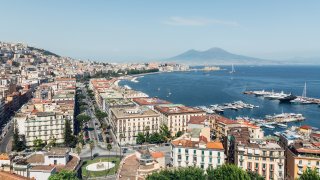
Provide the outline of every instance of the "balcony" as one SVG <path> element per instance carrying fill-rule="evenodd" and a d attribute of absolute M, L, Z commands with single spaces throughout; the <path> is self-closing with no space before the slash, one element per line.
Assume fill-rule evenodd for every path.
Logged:
<path fill-rule="evenodd" d="M 278 162 L 278 165 L 281 166 L 283 165 L 283 162 Z"/>
<path fill-rule="evenodd" d="M 303 164 L 298 164 L 298 167 L 303 167 Z"/>
<path fill-rule="evenodd" d="M 245 160 L 243 159 L 239 159 L 240 162 L 243 162 Z"/>
<path fill-rule="evenodd" d="M 302 175 L 303 173 L 303 171 L 298 171 L 298 175 Z"/>

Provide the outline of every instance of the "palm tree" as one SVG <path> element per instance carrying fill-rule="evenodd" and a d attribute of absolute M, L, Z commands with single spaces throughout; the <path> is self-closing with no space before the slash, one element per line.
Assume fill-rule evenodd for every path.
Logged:
<path fill-rule="evenodd" d="M 120 150 L 120 160 L 122 155 L 121 152 L 122 154 L 121 145 L 121 141 L 124 137 L 124 135 L 122 134 L 119 135 L 120 142 L 119 146 Z"/>
<path fill-rule="evenodd" d="M 76 151 L 79 156 L 81 152 L 81 148 L 79 143 L 77 147 L 76 146 Z"/>
<path fill-rule="evenodd" d="M 107 145 L 107 148 L 109 152 L 109 157 L 110 157 L 110 151 L 112 149 L 112 145 L 110 143 Z M 109 163 L 110 163 L 110 161 L 108 162 L 108 170 L 109 170 Z M 109 159 L 110 160 L 110 159 Z"/>
<path fill-rule="evenodd" d="M 93 159 L 92 156 L 92 150 L 94 149 L 94 145 L 95 146 L 93 141 L 91 140 L 89 143 L 90 148 L 91 152 L 91 161 Z"/>

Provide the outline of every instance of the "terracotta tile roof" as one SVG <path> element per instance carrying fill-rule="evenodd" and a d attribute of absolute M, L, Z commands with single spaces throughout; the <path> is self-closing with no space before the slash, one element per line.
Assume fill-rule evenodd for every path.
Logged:
<path fill-rule="evenodd" d="M 182 139 L 178 139 L 180 140 L 175 140 L 171 142 L 172 144 L 176 146 L 191 147 L 195 147 L 195 143 L 196 145 L 197 143 L 190 140 Z"/>
<path fill-rule="evenodd" d="M 207 116 L 191 116 L 190 119 L 189 124 L 203 124 L 206 119 L 207 121 Z"/>
<path fill-rule="evenodd" d="M 208 149 L 215 149 L 224 150 L 223 146 L 221 142 L 208 142 L 206 146 Z"/>
<path fill-rule="evenodd" d="M 312 128 L 313 127 L 306 125 L 304 125 L 300 127 L 300 129 L 311 130 Z"/>
<path fill-rule="evenodd" d="M 209 143 L 208 142 L 208 141 L 206 137 L 202 136 L 199 137 L 199 142 Z"/>
<path fill-rule="evenodd" d="M 28 163 L 44 163 L 44 155 L 42 154 L 33 154 L 35 155 L 31 155 L 27 160 Z"/>
<path fill-rule="evenodd" d="M 51 172 L 55 167 L 56 166 L 42 165 L 36 165 L 38 166 L 34 166 L 30 168 L 30 171 L 50 171 Z"/>
<path fill-rule="evenodd" d="M 142 98 L 133 98 L 133 101 L 140 105 L 152 105 L 167 104 L 171 104 L 171 102 L 159 99 L 160 98 L 154 98 L 144 97 Z"/>
<path fill-rule="evenodd" d="M 155 159 L 164 157 L 164 153 L 162 152 L 151 152 L 152 157 Z"/>
<path fill-rule="evenodd" d="M 10 159 L 8 155 L 6 154 L 0 154 L 0 160 L 9 160 Z"/>
<path fill-rule="evenodd" d="M 22 176 L 16 174 L 12 174 L 8 172 L 6 172 L 0 171 L 0 179 L 3 180 L 27 180 L 27 179 L 26 177 L 22 177 Z"/>
<path fill-rule="evenodd" d="M 225 117 L 221 116 L 217 116 L 215 117 L 214 117 L 216 121 L 224 124 L 239 124 L 237 121 L 229 119 Z"/>

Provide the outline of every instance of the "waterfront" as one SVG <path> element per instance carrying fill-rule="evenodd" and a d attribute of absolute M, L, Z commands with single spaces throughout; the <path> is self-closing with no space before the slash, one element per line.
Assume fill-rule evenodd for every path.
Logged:
<path fill-rule="evenodd" d="M 229 71 L 231 67 L 224 67 L 228 70 L 220 71 L 212 71 L 206 72 L 202 71 L 180 72 L 162 73 L 158 74 L 146 75 L 141 78 L 137 78 L 138 82 L 125 81 L 121 81 L 119 85 L 128 85 L 134 89 L 142 91 L 146 93 L 150 96 L 156 96 L 163 99 L 168 100 L 174 103 L 179 103 L 191 106 L 208 106 L 214 104 L 221 104 L 241 100 L 247 103 L 258 105 L 260 108 L 250 109 L 245 109 L 237 111 L 225 110 L 224 116 L 235 119 L 238 116 L 247 116 L 255 118 L 263 118 L 267 115 L 278 114 L 283 112 L 294 113 L 302 113 L 306 118 L 305 122 L 289 123 L 289 126 L 294 125 L 298 126 L 302 124 L 306 124 L 320 128 L 320 107 L 317 105 L 301 105 L 281 104 L 277 101 L 267 100 L 263 98 L 242 94 L 244 90 L 269 90 L 291 92 L 296 95 L 301 95 L 306 81 L 307 85 L 307 96 L 320 98 L 320 66 L 253 66 L 237 66 L 234 74 L 230 75 Z M 277 128 L 274 131 L 284 130 L 281 128 Z M 271 130 L 265 129 L 268 135 Z"/>

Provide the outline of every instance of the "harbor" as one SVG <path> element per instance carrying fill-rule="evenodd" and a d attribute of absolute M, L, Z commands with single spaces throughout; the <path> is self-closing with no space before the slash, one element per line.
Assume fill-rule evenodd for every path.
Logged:
<path fill-rule="evenodd" d="M 316 104 L 320 105 L 320 98 L 317 98 L 307 97 L 307 87 L 306 82 L 305 84 L 302 95 L 300 96 L 296 96 L 291 93 L 286 93 L 283 91 L 279 92 L 271 91 L 260 90 L 254 91 L 244 91 L 243 94 L 252 95 L 253 95 L 257 97 L 262 97 L 266 99 L 273 100 L 279 100 L 279 102 L 284 103 L 298 104 L 303 105 L 312 104 Z"/>
<path fill-rule="evenodd" d="M 210 114 L 215 113 L 223 113 L 226 109 L 237 111 L 243 109 L 251 109 L 260 107 L 252 104 L 245 103 L 242 101 L 235 101 L 231 103 L 225 103 L 221 105 L 217 104 L 211 105 L 207 107 L 205 106 L 198 106 L 197 108 L 201 109 L 205 111 Z"/>

